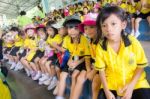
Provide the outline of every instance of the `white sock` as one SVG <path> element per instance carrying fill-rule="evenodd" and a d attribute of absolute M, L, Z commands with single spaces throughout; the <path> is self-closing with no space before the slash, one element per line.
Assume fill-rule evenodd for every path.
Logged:
<path fill-rule="evenodd" d="M 56 98 L 54 99 L 64 99 L 64 97 L 60 96 L 56 96 Z"/>
<path fill-rule="evenodd" d="M 137 30 L 135 34 L 136 39 L 140 34 L 141 33 Z"/>

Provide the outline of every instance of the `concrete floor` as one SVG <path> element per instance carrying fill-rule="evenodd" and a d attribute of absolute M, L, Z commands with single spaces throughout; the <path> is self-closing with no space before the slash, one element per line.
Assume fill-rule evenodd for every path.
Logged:
<path fill-rule="evenodd" d="M 7 81 L 10 86 L 12 90 L 13 99 L 54 99 L 54 97 L 52 93 L 52 91 L 48 91 L 46 86 L 42 85 L 43 86 L 38 85 L 38 82 L 34 81 L 30 78 L 26 76 L 26 75 L 23 71 L 19 71 L 15 72 L 10 70 L 9 73 L 7 80 Z"/>
<path fill-rule="evenodd" d="M 52 95 L 52 91 L 47 91 L 46 86 L 39 86 L 37 82 L 32 80 L 30 79 L 32 78 L 27 77 L 22 71 L 16 72 L 10 70 L 9 73 L 9 75 L 7 79 L 8 82 L 11 87 L 13 94 L 14 99 L 54 99 L 54 96 Z M 150 63 L 150 41 L 143 41 L 141 42 L 144 49 L 147 57 L 149 61 L 149 65 Z M 150 79 L 150 68 L 147 69 L 149 76 Z"/>

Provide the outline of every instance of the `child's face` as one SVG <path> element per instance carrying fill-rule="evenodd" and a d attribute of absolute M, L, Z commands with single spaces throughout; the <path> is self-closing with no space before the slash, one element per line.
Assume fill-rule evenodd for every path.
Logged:
<path fill-rule="evenodd" d="M 67 32 L 67 29 L 65 27 L 63 27 L 59 29 L 58 28 L 58 32 L 61 36 L 65 36 Z"/>
<path fill-rule="evenodd" d="M 32 29 L 28 29 L 27 31 L 27 35 L 30 37 L 32 37 L 34 34 L 34 30 Z"/>
<path fill-rule="evenodd" d="M 39 35 L 41 39 L 45 39 L 46 36 L 44 30 L 43 29 L 39 29 L 37 32 L 38 36 Z"/>
<path fill-rule="evenodd" d="M 83 10 L 84 14 L 87 14 L 88 12 L 88 8 L 84 8 Z"/>
<path fill-rule="evenodd" d="M 111 15 L 101 24 L 102 30 L 103 35 L 109 40 L 114 40 L 121 37 L 121 32 L 124 28 L 125 30 L 126 25 L 126 22 L 122 22 L 121 19 L 114 14 Z"/>
<path fill-rule="evenodd" d="M 9 31 L 14 35 L 18 34 L 18 31 Z"/>
<path fill-rule="evenodd" d="M 84 29 L 85 33 L 91 38 L 94 38 L 96 34 L 96 26 L 86 26 L 85 24 Z"/>
<path fill-rule="evenodd" d="M 49 36 L 53 36 L 54 34 L 54 30 L 50 27 L 49 26 L 46 30 Z"/>
<path fill-rule="evenodd" d="M 68 27 L 68 33 L 70 37 L 74 38 L 78 37 L 79 33 L 80 34 L 79 30 L 77 26 L 71 26 L 73 27 Z"/>

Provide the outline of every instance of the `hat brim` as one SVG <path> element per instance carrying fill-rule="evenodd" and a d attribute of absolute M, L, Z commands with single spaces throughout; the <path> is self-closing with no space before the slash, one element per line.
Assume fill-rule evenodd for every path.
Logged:
<path fill-rule="evenodd" d="M 74 19 L 69 19 L 71 20 L 67 20 L 63 23 L 63 27 L 64 26 L 71 24 L 80 24 L 82 22 L 80 20 Z"/>
<path fill-rule="evenodd" d="M 80 31 L 83 32 L 84 32 L 84 27 L 85 25 L 90 26 L 96 26 L 96 21 L 86 21 L 82 22 L 80 25 L 79 23 L 79 27 L 78 25 Z"/>

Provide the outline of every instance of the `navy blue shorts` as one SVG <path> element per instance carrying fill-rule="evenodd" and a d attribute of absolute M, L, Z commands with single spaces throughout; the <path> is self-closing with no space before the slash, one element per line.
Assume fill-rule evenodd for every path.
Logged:
<path fill-rule="evenodd" d="M 132 98 L 130 99 L 150 99 L 150 88 L 139 88 L 141 89 L 137 89 L 133 91 Z M 106 97 L 103 89 L 101 89 L 98 96 L 98 99 L 106 99 Z M 117 92 L 115 91 L 110 91 L 115 95 L 113 96 L 117 97 Z"/>
<path fill-rule="evenodd" d="M 11 50 L 10 55 L 14 56 L 18 56 L 15 54 L 19 51 L 20 47 L 15 47 Z"/>

